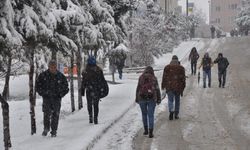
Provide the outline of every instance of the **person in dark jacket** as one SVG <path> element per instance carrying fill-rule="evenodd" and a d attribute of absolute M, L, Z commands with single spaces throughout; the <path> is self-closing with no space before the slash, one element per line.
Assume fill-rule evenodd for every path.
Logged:
<path fill-rule="evenodd" d="M 99 95 L 101 91 L 99 91 L 98 86 L 98 84 L 102 84 L 99 82 L 104 82 L 105 79 L 103 73 L 102 69 L 98 66 L 96 65 L 96 61 L 95 57 L 91 56 L 90 56 L 87 61 L 87 65 L 85 69 L 82 74 L 82 96 L 86 95 L 85 94 L 85 89 L 86 91 L 87 107 L 89 115 L 89 123 L 93 123 L 94 120 L 94 124 L 98 124 L 99 102 L 100 100 L 100 95 Z M 94 119 L 93 116 L 93 108 L 94 110 Z"/>
<path fill-rule="evenodd" d="M 207 52 L 204 54 L 204 58 L 203 56 L 202 61 L 199 67 L 200 70 L 201 66 L 203 67 L 203 88 L 206 88 L 206 77 L 208 77 L 208 86 L 210 89 L 211 85 L 211 68 L 213 65 L 212 59 L 210 58 L 208 53 Z"/>
<path fill-rule="evenodd" d="M 164 69 L 162 80 L 162 97 L 165 97 L 167 93 L 168 97 L 168 101 L 169 115 L 169 120 L 173 120 L 173 116 L 175 115 L 175 119 L 179 119 L 180 100 L 180 95 L 181 97 L 185 88 L 186 84 L 185 79 L 186 81 L 185 70 L 183 66 L 179 64 L 178 58 L 175 54 L 172 58 L 172 60 L 169 65 L 167 65 Z M 175 101 L 175 108 L 174 110 L 173 104 Z"/>
<path fill-rule="evenodd" d="M 153 135 L 154 121 L 154 113 L 156 104 L 160 104 L 161 102 L 161 98 L 160 91 L 157 79 L 154 74 L 154 71 L 152 67 L 151 66 L 147 66 L 143 73 L 139 78 L 139 79 L 136 91 L 136 100 L 135 100 L 140 106 L 142 114 L 142 118 L 144 127 L 144 135 L 148 135 L 149 133 L 149 138 L 151 138 L 155 135 Z"/>
<path fill-rule="evenodd" d="M 194 47 L 193 47 L 189 55 L 189 60 L 191 63 L 191 71 L 192 75 L 196 75 L 197 60 L 199 59 L 199 55 L 196 48 Z"/>
<path fill-rule="evenodd" d="M 219 87 L 222 88 L 220 87 L 224 88 L 225 86 L 226 78 L 227 70 L 229 63 L 227 58 L 222 56 L 224 55 L 221 53 L 219 53 L 218 56 L 214 61 L 214 63 L 218 63 L 218 73 Z"/>
<path fill-rule="evenodd" d="M 39 95 L 43 97 L 43 101 L 42 108 L 44 116 L 44 121 L 43 119 L 44 125 L 44 130 L 42 134 L 43 136 L 47 136 L 47 134 L 50 130 L 51 127 L 51 132 L 50 132 L 52 137 L 56 137 L 57 133 L 61 104 L 61 100 L 68 92 L 69 91 L 68 84 L 66 77 L 61 73 L 57 70 L 57 65 L 56 61 L 52 60 L 49 63 L 49 69 L 39 75 L 36 81 L 36 91 L 37 91 Z"/>
<path fill-rule="evenodd" d="M 211 28 L 210 26 L 211 36 L 213 40 L 215 36 L 215 30 L 216 30 L 214 26 L 212 24 Z"/>

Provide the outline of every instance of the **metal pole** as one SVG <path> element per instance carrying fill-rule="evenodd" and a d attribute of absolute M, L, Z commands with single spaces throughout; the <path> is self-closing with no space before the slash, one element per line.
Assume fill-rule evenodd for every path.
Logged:
<path fill-rule="evenodd" d="M 188 17 L 188 0 L 186 0 L 186 14 Z"/>

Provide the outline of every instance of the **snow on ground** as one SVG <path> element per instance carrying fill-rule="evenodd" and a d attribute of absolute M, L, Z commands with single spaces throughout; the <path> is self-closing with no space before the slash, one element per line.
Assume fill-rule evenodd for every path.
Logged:
<path fill-rule="evenodd" d="M 47 149 L 52 150 L 75 150 L 88 149 L 93 147 L 98 149 L 103 147 L 117 149 L 131 149 L 133 137 L 142 126 L 141 117 L 139 106 L 134 104 L 135 96 L 135 91 L 139 74 L 133 73 L 129 74 L 124 74 L 124 80 L 115 79 L 122 84 L 110 85 L 110 94 L 100 102 L 99 123 L 98 125 L 88 124 L 88 116 L 85 97 L 83 99 L 84 104 L 82 110 L 71 113 L 70 106 L 71 108 L 69 94 L 63 98 L 59 124 L 58 135 L 56 138 L 46 137 L 42 137 L 41 135 L 43 128 L 42 107 L 42 102 L 41 98 L 37 99 L 36 113 L 37 129 L 37 134 L 30 136 L 30 122 L 28 94 L 28 76 L 18 76 L 11 80 L 11 96 L 15 97 L 15 101 L 10 101 L 10 126 L 11 138 L 14 150 L 33 150 L 34 148 L 37 150 L 43 150 Z M 163 69 L 165 65 L 169 63 L 173 54 L 174 54 L 178 56 L 184 66 L 189 64 L 185 58 L 187 57 L 192 47 L 196 46 L 198 50 L 204 48 L 204 43 L 202 40 L 196 39 L 197 40 L 184 42 L 174 50 L 172 54 L 166 54 L 161 58 L 155 61 L 155 68 L 159 68 Z M 167 103 L 165 99 L 160 106 L 157 106 L 157 114 L 167 108 Z M 100 143 L 96 144 L 96 142 L 103 136 L 107 136 L 111 139 L 118 139 L 114 142 L 107 140 L 100 140 Z M 161 83 L 162 71 L 158 71 L 156 74 L 159 83 Z M 3 148 L 3 137 L 0 136 L 0 147 Z M 2 133 L 2 124 L 0 124 L 0 134 Z M 111 76 L 106 76 L 106 79 L 111 80 Z M 3 84 L 3 81 L 0 81 L 0 89 Z M 116 133 L 116 131 L 125 131 L 121 133 Z M 0 114 L 0 120 L 2 120 L 2 116 Z M 75 93 L 76 98 L 77 100 L 77 93 Z M 110 133 L 105 135 L 104 133 L 108 133 L 109 131 Z"/>

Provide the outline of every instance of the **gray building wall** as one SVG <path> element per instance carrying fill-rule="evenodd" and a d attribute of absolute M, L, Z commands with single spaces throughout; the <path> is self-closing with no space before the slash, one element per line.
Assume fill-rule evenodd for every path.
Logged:
<path fill-rule="evenodd" d="M 235 23 L 235 17 L 236 17 L 238 12 L 241 5 L 241 0 L 210 0 L 210 12 L 210 16 L 209 21 L 210 19 L 210 25 L 214 25 L 219 27 L 224 31 L 226 32 L 230 32 L 233 28 L 237 27 Z"/>

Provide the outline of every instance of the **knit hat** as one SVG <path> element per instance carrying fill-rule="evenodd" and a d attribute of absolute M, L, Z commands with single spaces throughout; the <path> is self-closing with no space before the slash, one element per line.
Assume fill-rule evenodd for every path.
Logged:
<path fill-rule="evenodd" d="M 178 57 L 175 55 L 173 55 L 172 58 L 172 60 L 178 60 Z"/>
<path fill-rule="evenodd" d="M 87 61 L 88 64 L 91 65 L 96 65 L 96 60 L 94 56 L 89 56 L 88 60 Z"/>

